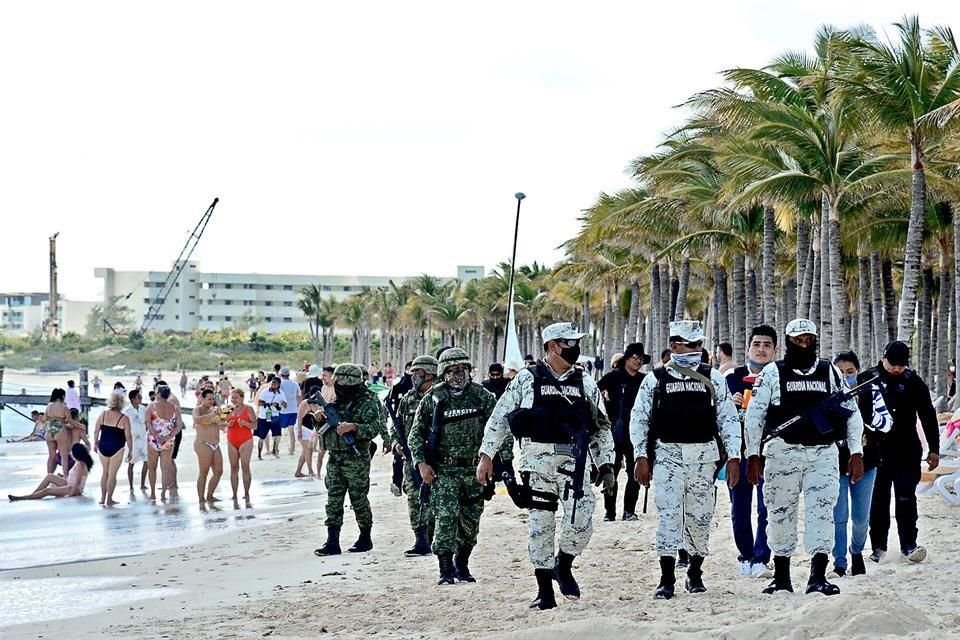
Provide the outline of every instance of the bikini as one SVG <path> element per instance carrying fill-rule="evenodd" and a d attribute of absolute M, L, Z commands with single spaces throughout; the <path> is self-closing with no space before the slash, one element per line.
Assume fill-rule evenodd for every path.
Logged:
<path fill-rule="evenodd" d="M 119 427 L 119 422 L 123 418 L 122 414 L 116 425 L 112 426 L 101 424 L 100 434 L 98 444 L 99 452 L 106 457 L 112 457 L 123 449 L 126 443 L 125 430 Z"/>
<path fill-rule="evenodd" d="M 239 423 L 241 418 L 248 417 L 249 409 L 245 407 L 243 411 L 237 416 L 232 415 L 228 416 L 227 438 L 231 445 L 238 449 L 245 443 L 253 438 L 253 431 L 249 428 L 240 425 Z"/>
<path fill-rule="evenodd" d="M 52 436 L 56 436 L 60 432 L 67 428 L 66 420 L 63 418 L 50 416 L 52 417 L 48 417 L 47 428 L 48 433 Z"/>

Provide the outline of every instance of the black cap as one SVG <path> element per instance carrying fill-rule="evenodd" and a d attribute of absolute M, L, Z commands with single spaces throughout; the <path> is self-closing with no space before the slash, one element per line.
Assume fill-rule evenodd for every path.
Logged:
<path fill-rule="evenodd" d="M 498 373 L 502 374 L 504 371 L 503 365 L 500 363 L 493 363 L 489 365 L 488 370 L 489 373 Z"/>
<path fill-rule="evenodd" d="M 910 349 L 903 341 L 892 341 L 884 348 L 883 356 L 891 366 L 908 366 L 910 359 Z"/>
<path fill-rule="evenodd" d="M 628 358 L 635 355 L 639 356 L 644 364 L 648 364 L 650 362 L 651 356 L 645 353 L 644 346 L 642 342 L 628 344 L 624 352 L 624 358 Z"/>

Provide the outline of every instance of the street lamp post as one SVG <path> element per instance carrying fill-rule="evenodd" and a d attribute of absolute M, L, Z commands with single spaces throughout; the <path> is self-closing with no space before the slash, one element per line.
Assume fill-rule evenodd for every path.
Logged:
<path fill-rule="evenodd" d="M 506 339 L 510 321 L 513 301 L 514 291 L 516 256 L 520 213 L 520 209 L 522 201 L 527 196 L 521 192 L 517 192 L 515 196 L 517 203 L 512 255 L 510 265 L 510 275 L 508 288 L 507 323 L 505 326 L 504 341 L 504 361 L 506 361 L 507 355 L 507 341 Z"/>

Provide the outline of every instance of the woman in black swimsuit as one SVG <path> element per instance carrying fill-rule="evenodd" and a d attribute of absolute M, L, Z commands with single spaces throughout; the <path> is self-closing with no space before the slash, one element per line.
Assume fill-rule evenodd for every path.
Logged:
<path fill-rule="evenodd" d="M 94 449 L 99 455 L 103 469 L 101 480 L 101 495 L 100 504 L 111 506 L 117 503 L 113 499 L 113 494 L 116 486 L 118 471 L 124 460 L 123 449 L 127 449 L 127 460 L 131 460 L 132 446 L 132 439 L 129 420 L 122 412 L 125 400 L 121 389 L 121 393 L 111 393 L 107 400 L 107 410 L 100 414 L 96 422 L 94 442 Z"/>

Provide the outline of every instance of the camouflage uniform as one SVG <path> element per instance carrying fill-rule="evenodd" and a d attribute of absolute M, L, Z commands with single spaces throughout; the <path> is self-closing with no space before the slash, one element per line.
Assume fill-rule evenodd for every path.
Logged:
<path fill-rule="evenodd" d="M 408 504 L 408 512 L 411 528 L 415 531 L 423 527 L 433 528 L 434 518 L 429 501 L 421 507 L 419 489 L 414 483 L 411 464 L 405 460 L 403 471 L 403 490 L 406 495 Z M 401 399 L 396 415 L 403 425 L 409 440 L 411 430 L 410 426 L 414 425 L 418 407 L 425 394 L 416 389 L 412 389 Z M 400 446 L 395 427 L 391 438 L 394 446 Z"/>
<path fill-rule="evenodd" d="M 384 428 L 381 405 L 377 397 L 362 384 L 362 370 L 357 364 L 339 365 L 334 375 L 334 381 L 338 388 L 336 406 L 340 414 L 341 422 L 352 422 L 358 426 L 355 432 L 357 453 L 352 452 L 342 436 L 332 427 L 322 436 L 322 445 L 329 455 L 325 483 L 327 491 L 326 516 L 325 524 L 328 529 L 328 540 L 324 548 L 330 547 L 329 553 L 321 553 L 322 549 L 317 549 L 318 556 L 339 553 L 339 532 L 343 522 L 345 496 L 349 494 L 350 502 L 362 535 L 357 545 L 367 546 L 373 519 L 369 498 L 371 458 L 369 452 L 370 443 Z"/>
<path fill-rule="evenodd" d="M 655 445 L 655 461 L 653 471 L 654 497 L 658 512 L 658 525 L 655 545 L 657 556 L 674 556 L 679 549 L 685 549 L 695 556 L 706 556 L 709 552 L 709 533 L 715 505 L 713 489 L 716 463 L 721 459 L 717 441 L 685 443 L 660 441 L 659 437 Z M 741 446 L 740 427 L 738 415 L 729 393 L 724 376 L 716 370 L 711 370 L 709 376 L 715 390 L 715 407 L 717 428 L 726 451 L 738 456 Z M 654 374 L 648 374 L 642 382 L 631 413 L 630 432 L 636 459 L 647 456 L 654 397 L 659 382 Z M 699 383 L 668 367 L 663 374 L 668 376 L 668 381 Z M 675 425 L 659 425 L 656 426 L 661 433 Z"/>
<path fill-rule="evenodd" d="M 437 461 L 435 468 L 436 477 L 431 488 L 431 507 L 436 519 L 433 551 L 438 555 L 476 546 L 480 518 L 484 507 L 482 495 L 483 487 L 477 482 L 475 473 L 478 451 L 483 434 L 483 428 L 496 403 L 495 397 L 478 384 L 472 382 L 459 394 L 453 394 L 446 384 L 442 382 L 433 387 L 420 401 L 408 436 L 408 442 L 414 464 L 425 462 L 428 433 L 433 421 L 434 408 L 440 401 L 442 430 L 434 457 Z"/>
<path fill-rule="evenodd" d="M 805 511 L 804 547 L 809 554 L 828 554 L 832 552 L 834 541 L 833 511 L 839 491 L 838 450 L 834 443 L 816 446 L 786 443 L 782 438 L 776 438 L 765 444 L 764 496 L 768 511 L 768 543 L 774 556 L 792 556 L 797 546 L 798 511 L 801 491 L 804 495 Z M 776 363 L 770 363 L 764 367 L 756 380 L 751 401 L 745 416 L 746 456 L 758 456 L 769 407 L 781 404 L 780 372 Z M 861 437 L 864 426 L 854 398 L 844 404 L 853 411 L 846 423 L 846 442 L 852 454 L 862 453 Z M 830 365 L 830 394 L 839 389 L 842 378 L 834 366 Z"/>
<path fill-rule="evenodd" d="M 571 523 L 569 515 L 572 511 L 574 502 L 573 493 L 566 491 L 566 484 L 574 468 L 574 458 L 560 446 L 549 443 L 536 442 L 524 437 L 520 443 L 519 471 L 524 475 L 531 490 L 554 495 L 563 506 L 563 517 L 559 542 L 560 551 L 575 556 L 583 552 L 591 537 L 593 529 L 592 519 L 596 501 L 589 475 L 585 475 L 583 483 L 584 496 L 578 501 L 575 521 Z M 499 400 L 486 427 L 480 453 L 493 457 L 509 436 L 508 414 L 518 408 L 532 408 L 534 400 L 534 375 L 528 367 L 519 372 Z M 603 400 L 594 380 L 577 367 L 572 367 L 555 378 L 559 384 L 569 383 L 575 375 L 582 379 L 584 396 L 590 402 L 594 423 L 589 445 L 595 466 L 612 465 L 614 460 L 613 439 L 603 407 Z M 553 569 L 555 565 L 556 513 L 550 510 L 531 508 L 529 514 L 528 555 L 535 569 Z M 566 494 L 566 499 L 559 499 Z"/>

